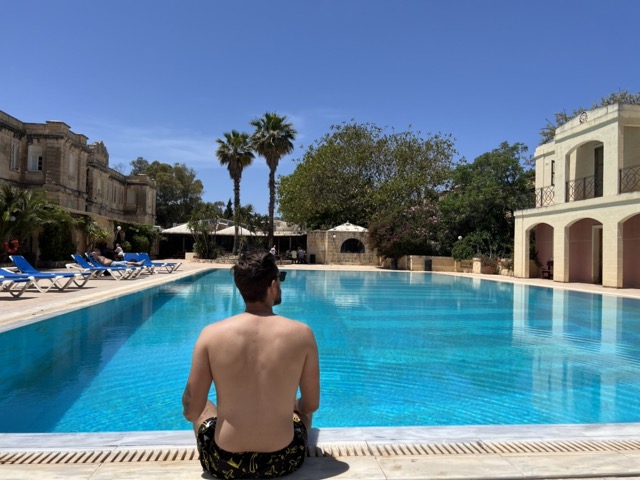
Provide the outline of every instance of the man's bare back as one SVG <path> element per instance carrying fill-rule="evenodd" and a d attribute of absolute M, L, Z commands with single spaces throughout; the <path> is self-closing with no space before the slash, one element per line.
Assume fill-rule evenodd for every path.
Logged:
<path fill-rule="evenodd" d="M 303 369 L 318 369 L 312 359 L 317 353 L 314 336 L 310 328 L 304 324 L 274 315 L 263 316 L 244 313 L 207 327 L 202 333 L 216 390 L 218 426 L 216 433 L 216 441 L 220 447 L 228 451 L 253 451 L 266 452 L 278 450 L 290 442 L 293 434 L 292 419 L 298 385 L 303 376 Z"/>
<path fill-rule="evenodd" d="M 197 339 L 193 354 L 191 369 L 183 397 L 184 417 L 194 423 L 202 467 L 214 476 L 233 470 L 240 470 L 239 475 L 256 475 L 268 471 L 270 477 L 291 473 L 302 465 L 306 443 L 306 432 L 310 429 L 312 413 L 319 407 L 319 365 L 317 345 L 312 331 L 306 324 L 274 314 L 273 307 L 281 302 L 281 286 L 285 273 L 278 270 L 272 255 L 266 252 L 250 252 L 240 259 L 234 269 L 234 280 L 247 304 L 245 312 L 207 326 Z M 207 399 L 212 383 L 216 389 L 217 406 Z M 246 471 L 246 464 L 252 465 L 253 472 Z M 272 457 L 267 452 L 278 453 Z M 296 397 L 299 388 L 300 396 Z"/>

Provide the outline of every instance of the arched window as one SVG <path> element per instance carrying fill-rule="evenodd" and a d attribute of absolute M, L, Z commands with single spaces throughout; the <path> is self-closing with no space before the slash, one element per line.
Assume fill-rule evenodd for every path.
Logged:
<path fill-rule="evenodd" d="M 350 238 L 343 242 L 341 246 L 340 253 L 365 253 L 365 247 L 363 243 L 359 240 L 354 238 Z"/>

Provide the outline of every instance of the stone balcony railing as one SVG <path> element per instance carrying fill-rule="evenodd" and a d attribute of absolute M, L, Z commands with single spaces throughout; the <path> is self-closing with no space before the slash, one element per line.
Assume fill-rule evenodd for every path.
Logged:
<path fill-rule="evenodd" d="M 595 176 L 588 176 L 566 182 L 566 201 L 570 202 L 594 198 L 602 196 L 602 193 L 598 191 L 597 181 Z M 628 167 L 619 169 L 619 180 L 618 193 L 622 194 L 632 192 L 640 191 L 640 165 Z M 535 204 L 536 208 L 548 206 L 556 204 L 555 195 L 555 188 L 553 185 L 539 188 L 535 190 Z"/>
<path fill-rule="evenodd" d="M 555 204 L 554 197 L 555 196 L 554 191 L 554 186 L 541 187 L 543 188 L 536 189 L 536 207 L 540 207 L 547 206 Z"/>
<path fill-rule="evenodd" d="M 596 176 L 589 176 L 587 177 L 580 178 L 566 182 L 566 201 L 569 202 L 595 198 L 596 196 Z"/>
<path fill-rule="evenodd" d="M 635 166 L 619 169 L 619 193 L 625 193 L 637 191 L 640 191 L 640 165 Z"/>

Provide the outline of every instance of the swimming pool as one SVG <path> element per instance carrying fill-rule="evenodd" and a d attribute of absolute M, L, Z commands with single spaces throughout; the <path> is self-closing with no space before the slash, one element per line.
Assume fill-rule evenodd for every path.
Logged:
<path fill-rule="evenodd" d="M 640 361 L 636 347 L 640 330 L 640 303 L 636 300 L 426 273 L 293 271 L 288 275 L 278 313 L 308 322 L 316 333 L 321 353 L 322 403 L 313 425 L 320 427 L 638 422 L 640 415 Z M 189 281 L 180 281 L 0 334 L 0 432 L 78 432 L 189 429 L 182 417 L 180 399 L 188 371 L 193 342 L 203 325 L 243 309 L 242 301 L 227 270 L 219 270 Z"/>

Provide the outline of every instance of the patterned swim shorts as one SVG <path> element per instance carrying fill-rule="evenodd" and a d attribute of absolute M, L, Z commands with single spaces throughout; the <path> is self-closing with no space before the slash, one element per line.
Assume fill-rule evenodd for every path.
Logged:
<path fill-rule="evenodd" d="M 247 479 L 280 477 L 292 473 L 300 468 L 304 461 L 307 442 L 307 433 L 306 428 L 299 418 L 293 418 L 294 433 L 293 440 L 286 448 L 273 452 L 228 452 L 222 449 L 214 441 L 216 421 L 216 417 L 211 417 L 202 423 L 198 430 L 197 437 L 197 446 L 201 465 L 204 470 L 216 478 L 225 479 Z"/>

